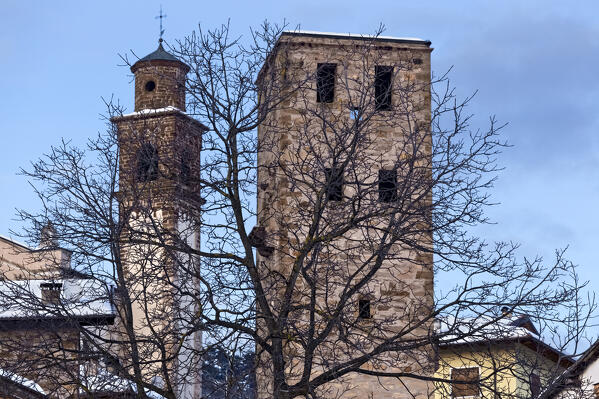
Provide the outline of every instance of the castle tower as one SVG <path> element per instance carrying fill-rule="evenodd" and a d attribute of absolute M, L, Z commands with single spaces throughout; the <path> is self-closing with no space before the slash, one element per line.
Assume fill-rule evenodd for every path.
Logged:
<path fill-rule="evenodd" d="M 125 343 L 122 356 L 124 362 L 134 362 L 137 356 L 149 381 L 165 381 L 164 364 L 169 369 L 169 378 L 177 390 L 177 398 L 200 398 L 201 364 L 196 352 L 201 343 L 200 332 L 195 332 L 182 340 L 184 335 L 195 327 L 189 324 L 196 318 L 197 308 L 192 296 L 181 293 L 198 291 L 199 260 L 184 249 L 199 249 L 199 216 L 201 201 L 199 183 L 201 136 L 206 127 L 185 113 L 185 80 L 189 67 L 164 49 L 161 39 L 157 50 L 136 62 L 131 69 L 135 76 L 135 112 L 112 118 L 118 130 L 120 215 L 123 226 L 120 250 L 123 272 L 131 305 L 119 308 L 127 342 L 130 338 L 130 332 L 134 332 L 137 349 L 133 352 L 132 345 Z"/>
<path fill-rule="evenodd" d="M 399 349 L 371 357 L 358 368 L 364 373 L 352 372 L 316 389 L 322 397 L 349 398 L 424 398 L 430 395 L 430 385 L 416 378 L 380 378 L 366 373 L 386 372 L 431 376 L 434 371 L 433 349 L 427 342 L 433 320 L 427 318 L 434 306 L 431 222 L 431 153 L 430 42 L 425 40 L 294 31 L 281 34 L 259 77 L 261 106 L 269 111 L 258 131 L 258 224 L 261 237 L 257 262 L 272 315 L 257 308 L 257 324 L 269 344 L 276 345 L 280 336 L 286 374 L 282 391 L 292 390 L 294 382 L 318 376 L 337 367 L 342 371 L 345 360 L 360 357 L 389 339 Z M 273 356 L 262 350 L 257 374 L 259 398 L 268 398 L 277 382 L 272 375 Z M 274 333 L 265 332 L 267 323 L 280 329 Z M 290 298 L 292 310 L 281 316 Z M 305 356 L 310 356 L 312 368 L 306 369 Z"/>

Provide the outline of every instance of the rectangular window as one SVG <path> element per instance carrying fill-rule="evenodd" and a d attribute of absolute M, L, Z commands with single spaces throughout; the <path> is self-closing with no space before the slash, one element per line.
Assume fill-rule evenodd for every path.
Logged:
<path fill-rule="evenodd" d="M 541 383 L 539 375 L 535 373 L 531 373 L 530 378 L 530 384 L 531 396 L 532 398 L 536 398 L 539 394 L 541 389 Z"/>
<path fill-rule="evenodd" d="M 48 304 L 57 304 L 60 300 L 60 296 L 62 288 L 62 283 L 41 283 L 40 285 L 42 302 Z"/>
<path fill-rule="evenodd" d="M 379 172 L 379 181 L 378 185 L 379 195 L 379 201 L 388 203 L 397 201 L 398 197 L 397 170 L 390 170 L 381 169 Z"/>
<path fill-rule="evenodd" d="M 451 394 L 453 398 L 464 397 L 473 397 L 479 395 L 479 371 L 477 367 L 472 367 L 470 368 L 454 368 L 451 370 L 452 390 Z"/>
<path fill-rule="evenodd" d="M 334 99 L 334 93 L 336 70 L 336 64 L 330 63 L 319 63 L 317 66 L 317 102 L 332 103 Z"/>
<path fill-rule="evenodd" d="M 392 86 L 393 66 L 375 66 L 375 110 L 391 110 Z"/>
<path fill-rule="evenodd" d="M 358 317 L 361 319 L 370 319 L 371 317 L 370 300 L 366 299 L 360 299 L 358 302 L 359 312 Z"/>
<path fill-rule="evenodd" d="M 342 169 L 338 168 L 325 168 L 326 179 L 327 189 L 327 199 L 333 201 L 341 201 L 343 198 L 343 173 Z"/>

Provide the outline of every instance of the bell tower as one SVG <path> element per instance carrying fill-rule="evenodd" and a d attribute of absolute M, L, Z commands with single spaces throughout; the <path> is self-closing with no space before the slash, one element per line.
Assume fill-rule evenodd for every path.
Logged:
<path fill-rule="evenodd" d="M 142 364 L 142 372 L 148 381 L 169 381 L 175 388 L 177 398 L 193 399 L 201 396 L 201 360 L 197 354 L 202 338 L 193 323 L 199 310 L 193 294 L 199 292 L 199 260 L 192 250 L 199 250 L 200 236 L 200 153 L 205 126 L 185 113 L 185 79 L 190 67 L 165 50 L 161 38 L 155 51 L 140 59 L 130 68 L 135 77 L 135 112 L 111 118 L 117 129 L 119 153 L 119 210 L 122 229 L 119 249 L 123 290 L 126 294 L 119 311 L 125 338 L 121 358 L 124 365 Z"/>

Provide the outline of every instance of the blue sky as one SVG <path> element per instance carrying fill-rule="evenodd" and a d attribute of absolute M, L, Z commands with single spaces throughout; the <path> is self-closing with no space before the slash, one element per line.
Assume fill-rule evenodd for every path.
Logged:
<path fill-rule="evenodd" d="M 505 169 L 493 193 L 495 201 L 502 203 L 488 213 L 497 224 L 480 230 L 490 239 L 513 240 L 522 244 L 520 255 L 531 257 L 538 254 L 550 259 L 554 249 L 569 246 L 568 257 L 579 266 L 582 278 L 593 280 L 590 287 L 599 288 L 595 270 L 595 250 L 599 241 L 599 134 L 599 81 L 597 70 L 599 63 L 599 4 L 595 1 L 558 2 L 538 1 L 347 1 L 164 1 L 166 40 L 171 42 L 189 33 L 200 24 L 209 29 L 229 20 L 237 33 L 243 33 L 265 19 L 275 22 L 285 21 L 304 29 L 339 32 L 372 33 L 381 22 L 386 26 L 386 35 L 419 37 L 430 40 L 435 49 L 432 56 L 433 70 L 440 74 L 453 65 L 451 78 L 462 95 L 480 90 L 470 109 L 475 115 L 474 125 L 483 127 L 491 114 L 508 123 L 503 136 L 514 146 L 502 155 L 501 162 Z M 159 29 L 156 17 L 161 1 L 47 1 L 2 0 L 3 21 L 0 25 L 0 131 L 2 138 L 0 149 L 0 234 L 8 235 L 10 229 L 15 228 L 14 211 L 16 207 L 35 208 L 38 204 L 25 180 L 16 172 L 65 137 L 79 144 L 105 127 L 99 117 L 104 110 L 101 98 L 113 96 L 132 109 L 133 89 L 130 73 L 118 56 L 133 50 L 140 57 L 154 50 Z"/>

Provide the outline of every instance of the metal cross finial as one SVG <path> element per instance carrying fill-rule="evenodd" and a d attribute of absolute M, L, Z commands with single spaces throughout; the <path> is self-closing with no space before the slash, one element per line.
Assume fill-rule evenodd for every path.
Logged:
<path fill-rule="evenodd" d="M 162 6 L 160 6 L 160 12 L 159 16 L 156 16 L 155 19 L 160 19 L 160 29 L 159 42 L 161 42 L 163 41 L 162 37 L 165 31 L 163 28 L 163 18 L 165 18 L 168 16 L 162 13 Z"/>

